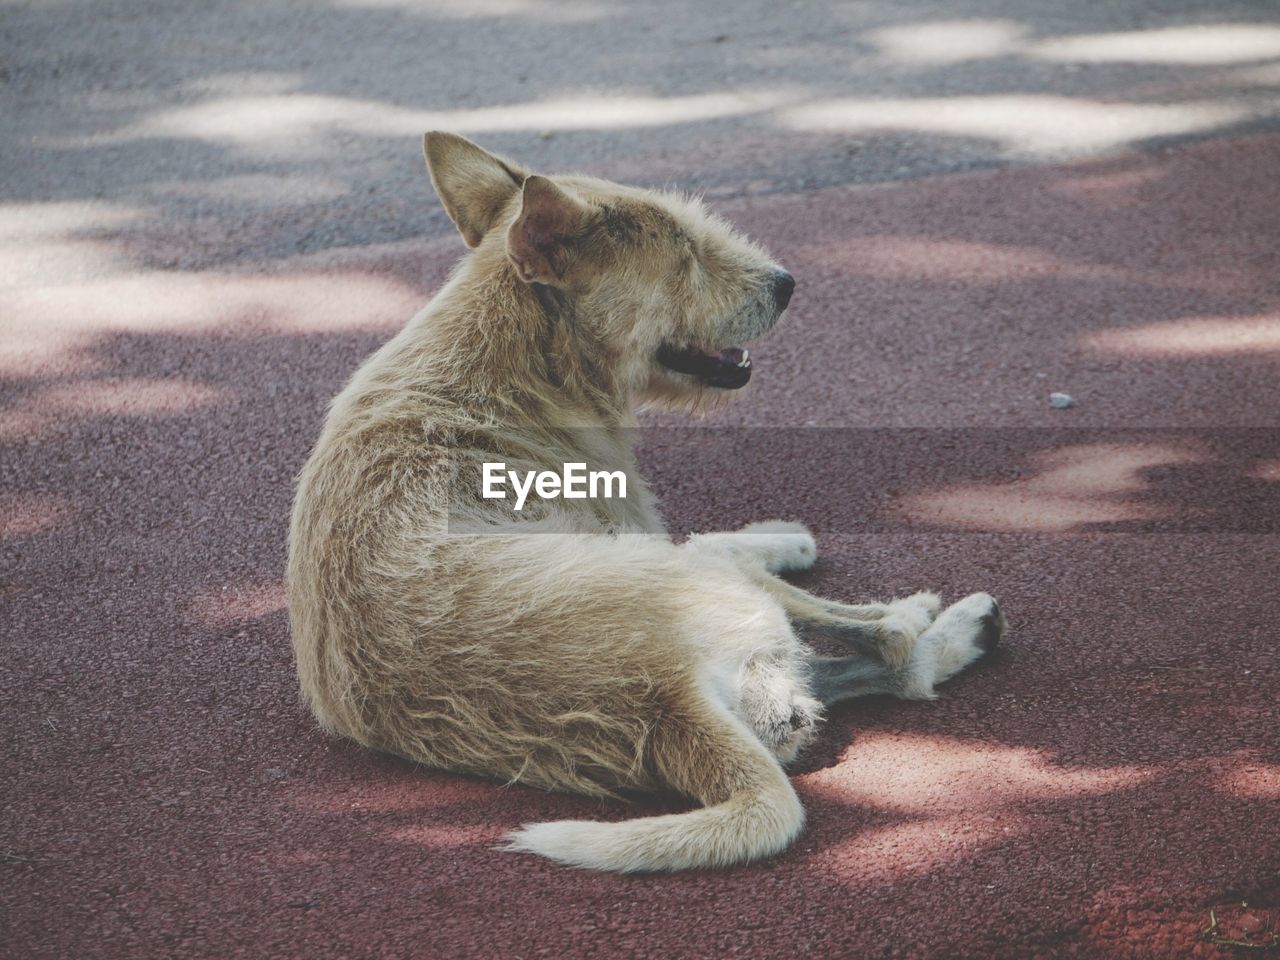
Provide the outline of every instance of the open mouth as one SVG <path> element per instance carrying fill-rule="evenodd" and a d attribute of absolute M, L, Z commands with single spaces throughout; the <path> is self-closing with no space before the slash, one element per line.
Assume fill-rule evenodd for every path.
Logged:
<path fill-rule="evenodd" d="M 751 361 L 748 351 L 742 348 L 734 347 L 714 353 L 706 352 L 696 347 L 678 348 L 665 344 L 659 348 L 657 356 L 658 362 L 671 371 L 696 377 L 708 386 L 724 389 L 738 389 L 746 385 L 751 376 Z"/>

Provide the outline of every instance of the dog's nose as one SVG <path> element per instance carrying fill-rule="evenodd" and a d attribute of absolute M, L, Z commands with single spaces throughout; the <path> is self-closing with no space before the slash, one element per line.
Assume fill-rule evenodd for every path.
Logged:
<path fill-rule="evenodd" d="M 784 271 L 780 271 L 774 275 L 772 287 L 775 302 L 779 312 L 787 307 L 795 287 L 795 281 L 792 275 Z"/>

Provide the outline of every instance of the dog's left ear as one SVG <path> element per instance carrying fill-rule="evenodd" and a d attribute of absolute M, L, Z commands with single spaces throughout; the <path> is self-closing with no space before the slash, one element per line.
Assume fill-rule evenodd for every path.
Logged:
<path fill-rule="evenodd" d="M 489 153 L 465 138 L 445 132 L 434 131 L 424 135 L 424 151 L 431 180 L 447 212 L 469 247 L 477 247 L 519 189 L 525 178 L 524 172 L 511 162 Z"/>
<path fill-rule="evenodd" d="M 570 254 L 569 243 L 584 232 L 590 221 L 592 210 L 590 206 L 544 177 L 532 174 L 524 180 L 520 213 L 508 232 L 507 245 L 508 253 L 523 280 L 558 286 L 562 285 Z"/>

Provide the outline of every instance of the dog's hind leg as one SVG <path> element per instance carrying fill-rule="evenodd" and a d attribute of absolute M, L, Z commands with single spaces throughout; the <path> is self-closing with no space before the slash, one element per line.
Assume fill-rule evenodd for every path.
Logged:
<path fill-rule="evenodd" d="M 736 706 L 736 711 L 777 759 L 785 764 L 793 760 L 813 737 L 821 717 L 822 707 L 809 688 L 806 663 L 808 650 L 796 642 L 796 658 L 755 657 L 743 667 Z"/>

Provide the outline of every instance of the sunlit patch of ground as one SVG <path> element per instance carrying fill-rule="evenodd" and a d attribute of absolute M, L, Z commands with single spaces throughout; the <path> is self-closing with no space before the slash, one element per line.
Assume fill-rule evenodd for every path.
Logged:
<path fill-rule="evenodd" d="M 1157 518 L 1170 515 L 1177 507 L 1141 502 L 1134 496 L 1150 489 L 1141 472 L 1154 467 L 1196 462 L 1200 455 L 1189 448 L 1163 444 L 1077 444 L 1040 455 L 1034 460 L 1035 476 L 1006 483 L 957 485 L 901 498 L 898 509 L 913 519 L 958 529 L 978 529 L 1007 532 L 1059 532 L 1090 524 Z"/>
<path fill-rule="evenodd" d="M 1272 353 L 1280 351 L 1280 313 L 1239 317 L 1201 317 L 1164 321 L 1137 327 L 1115 328 L 1089 334 L 1084 341 L 1086 346 L 1101 352 L 1134 356 L 1176 357 L 1196 357 L 1231 354 Z"/>

